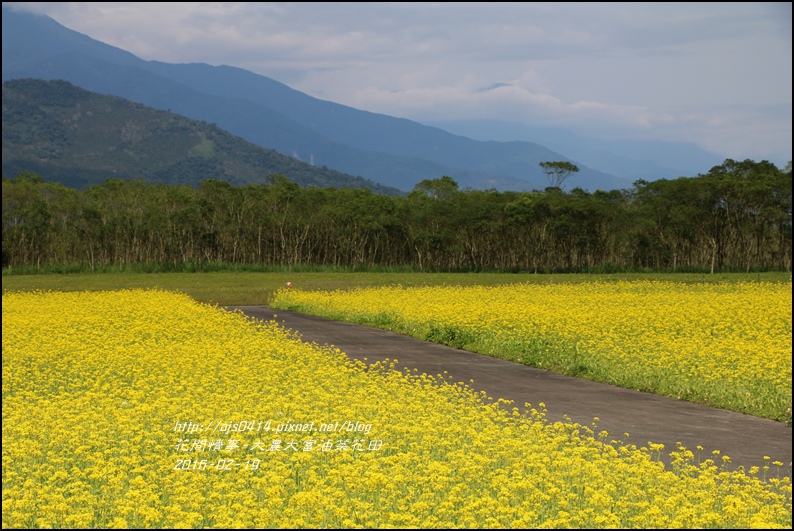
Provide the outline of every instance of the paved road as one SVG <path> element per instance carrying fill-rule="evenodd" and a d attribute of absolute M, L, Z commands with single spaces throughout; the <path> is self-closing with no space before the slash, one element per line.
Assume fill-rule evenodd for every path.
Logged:
<path fill-rule="evenodd" d="M 473 386 L 476 391 L 484 390 L 492 397 L 512 400 L 522 410 L 526 402 L 535 407 L 541 402 L 546 403 L 548 420 L 554 422 L 566 415 L 575 422 L 590 426 L 598 416 L 597 430 L 608 430 L 612 439 L 624 439 L 638 446 L 646 446 L 649 441 L 665 444 L 665 452 L 674 451 L 678 441 L 695 453 L 698 445 L 704 447 L 703 458 L 710 458 L 715 448 L 731 458 L 733 466 L 764 466 L 764 456 L 785 463 L 781 471 L 790 476 L 792 456 L 792 429 L 777 422 L 646 393 L 561 375 L 511 362 L 420 340 L 373 328 L 260 306 L 238 306 L 246 315 L 268 321 L 274 319 L 284 327 L 299 332 L 303 341 L 335 346 L 355 359 L 367 358 L 367 363 L 397 358 L 399 367 L 435 375 L 448 371 L 454 382 L 475 380 Z"/>

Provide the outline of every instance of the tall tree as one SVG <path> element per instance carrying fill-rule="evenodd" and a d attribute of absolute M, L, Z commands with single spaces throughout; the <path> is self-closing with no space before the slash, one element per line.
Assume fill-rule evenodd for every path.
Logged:
<path fill-rule="evenodd" d="M 551 187 L 562 188 L 562 183 L 573 174 L 578 172 L 579 168 L 575 164 L 565 161 L 557 161 L 555 162 L 542 162 L 538 164 L 543 170 L 546 175 Z"/>

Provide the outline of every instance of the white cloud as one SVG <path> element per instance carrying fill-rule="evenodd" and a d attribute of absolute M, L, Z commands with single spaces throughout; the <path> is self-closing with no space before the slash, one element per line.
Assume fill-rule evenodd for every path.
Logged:
<path fill-rule="evenodd" d="M 292 3 L 268 2 L 219 3 L 35 2 L 13 4 L 51 16 L 64 25 L 142 57 L 169 62 L 202 62 L 238 66 L 276 79 L 308 94 L 363 109 L 421 120 L 484 118 L 520 120 L 538 125 L 559 125 L 590 134 L 634 136 L 694 142 L 725 155 L 735 152 L 763 154 L 773 149 L 779 158 L 791 158 L 791 3 Z M 790 109 L 786 115 L 775 115 L 766 109 L 782 105 Z M 482 91 L 501 82 L 506 85 Z"/>

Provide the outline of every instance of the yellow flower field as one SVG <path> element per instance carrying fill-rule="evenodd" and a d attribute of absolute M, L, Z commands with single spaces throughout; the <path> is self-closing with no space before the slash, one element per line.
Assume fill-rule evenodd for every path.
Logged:
<path fill-rule="evenodd" d="M 387 328 L 409 335 L 589 379 L 647 391 L 786 422 L 791 426 L 792 378 L 792 305 L 791 284 L 753 283 L 694 284 L 642 281 L 634 282 L 559 284 L 515 284 L 503 286 L 384 288 L 329 292 L 280 291 L 270 306 Z"/>
<path fill-rule="evenodd" d="M 608 441 L 609 436 L 579 425 L 545 422 L 541 404 L 527 415 L 485 402 L 464 386 L 352 361 L 337 350 L 304 344 L 271 323 L 259 323 L 168 291 L 6 293 L 3 297 L 2 321 L 3 395 L 3 527 L 291 527 L 532 527 L 789 528 L 791 524 L 791 482 L 774 469 L 728 472 L 708 459 L 699 465 L 688 450 L 680 448 L 670 471 L 644 450 Z"/>

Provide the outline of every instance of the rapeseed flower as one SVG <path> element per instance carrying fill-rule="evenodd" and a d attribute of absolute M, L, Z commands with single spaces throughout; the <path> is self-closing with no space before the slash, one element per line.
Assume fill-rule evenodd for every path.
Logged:
<path fill-rule="evenodd" d="M 542 405 L 529 416 L 506 411 L 502 402 L 487 404 L 467 386 L 435 377 L 398 372 L 394 362 L 369 366 L 352 361 L 336 349 L 306 344 L 273 323 L 254 322 L 239 314 L 196 303 L 184 295 L 159 291 L 130 290 L 88 293 L 12 293 L 3 295 L 3 527 L 491 527 L 791 527 L 791 487 L 789 477 L 766 480 L 739 472 L 724 472 L 712 464 L 694 465 L 683 448 L 675 470 L 667 470 L 645 449 L 599 441 L 588 426 L 545 422 Z"/>
<path fill-rule="evenodd" d="M 792 297 L 790 284 L 756 283 L 725 283 L 693 284 L 645 281 L 632 281 L 565 284 L 513 284 L 501 286 L 437 287 L 389 287 L 329 292 L 279 291 L 270 306 L 390 329 L 408 335 L 588 379 L 659 394 L 767 418 L 791 424 L 792 380 Z"/>

